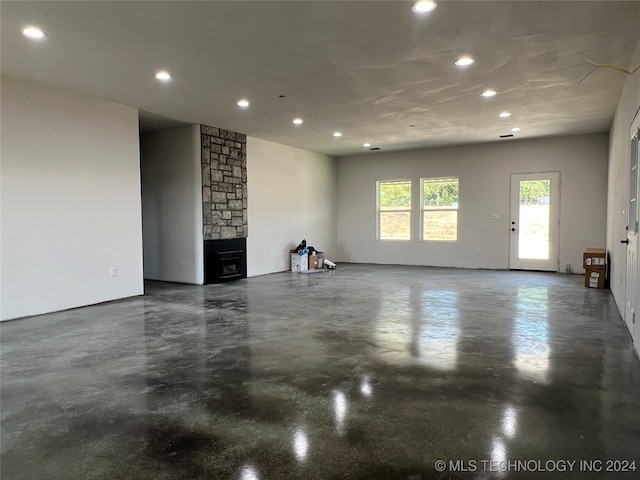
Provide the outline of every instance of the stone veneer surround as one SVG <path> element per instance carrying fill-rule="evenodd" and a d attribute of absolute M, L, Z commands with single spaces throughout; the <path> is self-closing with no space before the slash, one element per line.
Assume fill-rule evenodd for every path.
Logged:
<path fill-rule="evenodd" d="M 203 216 L 203 228 L 204 240 L 213 240 L 239 238 L 246 238 L 248 234 L 247 221 L 247 193 L 246 144 L 246 135 L 209 126 L 201 125 L 201 156 L 202 178 Z"/>

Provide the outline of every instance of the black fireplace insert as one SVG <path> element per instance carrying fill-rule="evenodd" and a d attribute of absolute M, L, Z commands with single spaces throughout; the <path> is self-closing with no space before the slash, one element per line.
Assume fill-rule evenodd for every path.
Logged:
<path fill-rule="evenodd" d="M 204 284 L 220 283 L 247 277 L 246 258 L 246 238 L 236 238 L 238 239 L 215 240 L 204 240 Z"/>

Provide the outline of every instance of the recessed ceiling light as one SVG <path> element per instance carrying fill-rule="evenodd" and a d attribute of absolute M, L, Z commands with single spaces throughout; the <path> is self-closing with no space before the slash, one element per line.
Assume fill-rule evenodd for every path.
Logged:
<path fill-rule="evenodd" d="M 237 105 L 241 107 L 241 108 L 245 108 L 249 107 L 250 104 L 248 100 L 246 99 L 242 99 L 237 102 Z"/>
<path fill-rule="evenodd" d="M 513 132 L 519 132 L 521 129 L 519 127 L 515 127 L 510 130 Z"/>
<path fill-rule="evenodd" d="M 333 136 L 337 138 L 342 136 L 342 133 L 337 131 L 333 133 Z"/>
<path fill-rule="evenodd" d="M 487 90 L 482 93 L 483 98 L 484 97 L 491 97 L 496 95 L 497 93 L 496 91 L 492 90 Z"/>
<path fill-rule="evenodd" d="M 467 56 L 463 56 L 455 61 L 455 65 L 460 66 L 467 66 L 473 64 L 476 60 L 471 57 Z"/>
<path fill-rule="evenodd" d="M 415 2 L 412 6 L 412 10 L 417 13 L 426 13 L 432 11 L 436 8 L 437 4 L 435 1 L 429 0 L 421 0 Z"/>
<path fill-rule="evenodd" d="M 511 113 L 506 111 L 501 113 L 500 112 L 499 117 L 503 118 L 507 118 L 511 116 Z"/>
<path fill-rule="evenodd" d="M 171 77 L 168 71 L 164 70 L 160 70 L 162 71 L 158 71 L 155 75 L 155 78 L 162 81 L 168 81 L 172 78 Z"/>
<path fill-rule="evenodd" d="M 303 119 L 299 118 L 294 118 L 292 122 L 296 125 L 301 125 L 303 123 Z"/>
<path fill-rule="evenodd" d="M 371 146 L 371 144 L 369 143 L 365 143 L 364 142 L 363 147 L 367 148 Z"/>
<path fill-rule="evenodd" d="M 23 35 L 29 38 L 34 39 L 43 39 L 48 35 L 43 30 L 36 26 L 30 25 L 23 27 L 20 29 Z"/>

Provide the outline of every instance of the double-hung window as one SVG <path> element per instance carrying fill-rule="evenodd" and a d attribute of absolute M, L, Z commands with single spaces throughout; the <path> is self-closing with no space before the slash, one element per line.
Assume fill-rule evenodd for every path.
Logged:
<path fill-rule="evenodd" d="M 451 242 L 457 241 L 458 235 L 458 213 L 459 191 L 459 177 L 449 177 L 447 178 L 427 178 L 421 179 L 422 241 L 444 241 Z"/>
<path fill-rule="evenodd" d="M 411 236 L 411 180 L 394 180 L 392 181 L 377 181 L 377 188 L 378 240 L 410 240 Z"/>

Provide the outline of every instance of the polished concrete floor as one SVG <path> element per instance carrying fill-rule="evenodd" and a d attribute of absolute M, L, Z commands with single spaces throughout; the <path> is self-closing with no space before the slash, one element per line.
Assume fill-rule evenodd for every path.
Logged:
<path fill-rule="evenodd" d="M 609 291 L 584 289 L 581 276 L 370 265 L 340 265 L 336 271 L 305 275 L 284 273 L 204 287 L 149 282 L 146 296 L 1 324 L 2 479 L 385 479 L 640 479 L 640 364 Z"/>

